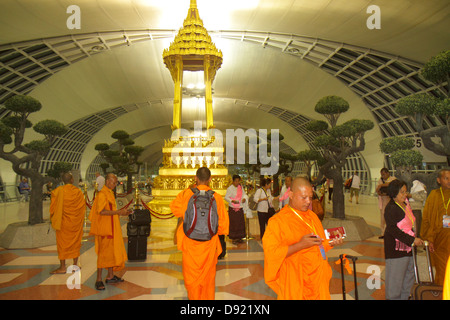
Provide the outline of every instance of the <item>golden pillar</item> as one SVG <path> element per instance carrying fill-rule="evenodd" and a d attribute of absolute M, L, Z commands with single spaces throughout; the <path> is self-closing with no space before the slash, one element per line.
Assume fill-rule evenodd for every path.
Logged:
<path fill-rule="evenodd" d="M 172 129 L 174 132 L 169 140 L 165 140 L 163 150 L 163 162 L 158 175 L 154 180 L 154 185 L 152 189 L 153 200 L 148 204 L 151 209 L 161 213 L 170 213 L 169 205 L 179 192 L 195 183 L 195 174 L 198 168 L 205 166 L 211 170 L 212 178 L 209 186 L 224 197 L 227 188 L 232 182 L 227 169 L 222 162 L 224 150 L 223 146 L 215 146 L 215 138 L 208 129 L 214 129 L 213 112 L 212 85 L 217 71 L 221 66 L 223 58 L 222 53 L 212 41 L 199 16 L 196 0 L 191 0 L 188 14 L 181 28 L 168 49 L 163 50 L 163 59 L 166 66 L 170 71 L 174 84 L 173 119 Z M 203 71 L 203 78 L 205 89 L 206 135 L 199 136 L 193 135 L 181 137 L 181 130 L 174 134 L 176 129 L 181 129 L 182 118 L 183 71 L 196 72 Z"/>

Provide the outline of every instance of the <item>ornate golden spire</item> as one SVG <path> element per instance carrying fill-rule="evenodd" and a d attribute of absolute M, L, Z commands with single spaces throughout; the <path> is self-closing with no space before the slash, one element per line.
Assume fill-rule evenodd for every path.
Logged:
<path fill-rule="evenodd" d="M 223 60 L 223 56 L 221 51 L 217 49 L 203 24 L 198 12 L 196 0 L 191 0 L 187 16 L 183 23 L 183 27 L 178 32 L 168 49 L 163 50 L 163 59 L 166 66 L 170 71 L 175 84 L 174 113 L 174 119 L 172 129 L 180 128 L 181 124 L 182 74 L 183 71 L 199 71 L 203 70 L 205 75 L 205 97 L 207 121 L 207 128 L 213 128 L 212 111 L 212 103 L 211 86 L 217 71 L 221 66 Z"/>
<path fill-rule="evenodd" d="M 191 0 L 188 14 L 183 24 L 183 28 L 180 29 L 174 40 L 170 45 L 169 48 L 163 51 L 163 58 L 167 68 L 171 69 L 171 64 L 168 60 L 175 55 L 187 56 L 193 55 L 198 56 L 206 56 L 204 55 L 214 56 L 217 60 L 215 64 L 216 70 L 220 68 L 222 62 L 223 56 L 221 51 L 217 49 L 203 24 L 203 22 L 200 18 L 197 7 L 196 0 Z M 204 70 L 203 68 L 193 61 L 190 64 L 190 60 L 183 56 L 184 66 L 183 70 L 194 71 Z"/>

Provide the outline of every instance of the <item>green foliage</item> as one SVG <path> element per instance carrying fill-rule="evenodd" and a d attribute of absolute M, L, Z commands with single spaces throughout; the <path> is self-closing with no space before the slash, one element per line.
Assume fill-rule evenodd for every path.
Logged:
<path fill-rule="evenodd" d="M 129 146 L 135 144 L 134 140 L 133 140 L 130 138 L 125 138 L 127 139 L 123 139 L 121 142 L 123 146 Z"/>
<path fill-rule="evenodd" d="M 390 137 L 383 139 L 380 143 L 380 148 L 381 152 L 388 154 L 391 154 L 396 151 L 401 150 L 410 150 L 414 148 L 415 142 L 413 138 L 399 137 Z"/>
<path fill-rule="evenodd" d="M 110 164 L 108 163 L 101 163 L 100 166 L 103 170 L 105 170 L 110 167 Z"/>
<path fill-rule="evenodd" d="M 10 110 L 16 113 L 23 114 L 31 113 L 39 111 L 42 107 L 41 103 L 36 99 L 29 96 L 23 95 L 17 95 L 10 98 L 6 101 L 4 105 L 6 109 Z"/>
<path fill-rule="evenodd" d="M 322 156 L 320 152 L 312 149 L 307 149 L 309 150 L 300 151 L 298 154 L 298 160 L 303 161 L 314 161 L 319 160 Z"/>
<path fill-rule="evenodd" d="M 34 140 L 30 142 L 25 144 L 25 147 L 35 152 L 42 154 L 44 154 L 50 150 L 51 145 L 48 141 L 44 140 Z"/>
<path fill-rule="evenodd" d="M 295 161 L 299 160 L 297 155 L 288 154 L 288 153 L 279 152 L 279 156 L 281 160 L 282 159 L 290 161 Z"/>
<path fill-rule="evenodd" d="M 426 63 L 420 73 L 428 80 L 434 83 L 438 84 L 448 80 L 450 72 L 450 50 L 446 50 L 433 57 Z"/>
<path fill-rule="evenodd" d="M 7 126 L 13 129 L 20 129 L 22 122 L 22 117 L 18 116 L 9 116 L 7 117 L 2 119 L 1 121 Z M 32 127 L 32 123 L 27 119 L 25 121 L 25 128 L 29 128 Z"/>
<path fill-rule="evenodd" d="M 95 150 L 100 151 L 104 151 L 109 150 L 109 145 L 106 143 L 100 143 L 95 145 Z"/>
<path fill-rule="evenodd" d="M 118 148 L 116 150 L 112 150 L 108 144 L 104 143 L 97 144 L 95 148 L 107 163 L 101 165 L 104 171 L 111 166 L 114 169 L 111 171 L 120 176 L 129 176 L 128 183 L 131 183 L 130 176 L 138 171 L 141 163 L 137 161 L 138 158 L 144 150 L 144 147 L 134 145 L 134 140 L 130 138 L 128 133 L 123 130 L 118 130 L 112 133 L 111 137 L 117 140 L 118 144 Z"/>
<path fill-rule="evenodd" d="M 8 144 L 12 143 L 12 140 L 11 135 L 13 134 L 13 130 L 2 122 L 0 122 L 0 144 Z"/>
<path fill-rule="evenodd" d="M 445 117 L 449 117 L 450 115 L 450 99 L 448 98 L 441 100 L 436 106 L 435 113 L 435 114 L 439 116 Z"/>
<path fill-rule="evenodd" d="M 349 103 L 344 99 L 338 96 L 325 96 L 318 101 L 315 107 L 315 111 L 321 114 L 337 114 L 345 112 L 349 109 Z"/>
<path fill-rule="evenodd" d="M 340 147 L 339 146 L 339 141 L 336 140 L 333 136 L 327 135 L 322 135 L 315 138 L 314 143 L 317 147 L 322 148 L 326 148 L 330 146 Z"/>
<path fill-rule="evenodd" d="M 63 124 L 55 120 L 43 120 L 34 125 L 33 129 L 37 132 L 44 135 L 49 136 L 61 136 L 65 134 L 68 130 L 66 126 Z"/>
<path fill-rule="evenodd" d="M 310 131 L 317 132 L 324 131 L 328 129 L 328 124 L 326 121 L 320 120 L 312 120 L 306 124 L 305 128 Z"/>
<path fill-rule="evenodd" d="M 73 166 L 71 163 L 65 162 L 55 162 L 51 169 L 50 168 L 47 172 L 47 175 L 56 179 L 60 179 L 62 175 L 63 174 L 70 171 L 71 170 Z"/>
<path fill-rule="evenodd" d="M 105 150 L 103 153 L 106 158 L 110 158 L 119 156 L 120 154 L 120 152 L 116 150 Z"/>
<path fill-rule="evenodd" d="M 125 152 L 136 157 L 138 157 L 145 149 L 142 147 L 141 146 L 129 145 L 130 146 L 126 146 L 124 149 Z"/>
<path fill-rule="evenodd" d="M 113 138 L 119 140 L 123 140 L 129 138 L 129 134 L 126 131 L 122 130 L 118 130 L 114 132 L 113 132 L 111 136 Z"/>
<path fill-rule="evenodd" d="M 437 113 L 437 106 L 440 102 L 440 100 L 430 95 L 421 93 L 423 94 L 417 94 L 408 96 L 400 99 L 397 103 L 395 107 L 395 111 L 399 114 L 405 116 L 410 116 L 416 114 L 420 114 L 429 115 Z"/>
<path fill-rule="evenodd" d="M 421 165 L 423 160 L 423 155 L 419 152 L 415 150 L 398 150 L 391 153 L 391 160 L 394 166 L 406 166 L 404 167 L 416 166 Z"/>

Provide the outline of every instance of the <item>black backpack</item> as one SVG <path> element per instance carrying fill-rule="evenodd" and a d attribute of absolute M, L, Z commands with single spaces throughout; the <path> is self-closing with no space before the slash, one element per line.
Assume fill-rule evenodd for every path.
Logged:
<path fill-rule="evenodd" d="M 186 236 L 193 240 L 202 241 L 208 241 L 218 232 L 218 220 L 217 205 L 214 196 L 214 191 L 210 190 L 206 191 L 195 188 L 191 188 L 193 193 L 188 203 L 187 209 L 184 216 L 183 227 Z"/>

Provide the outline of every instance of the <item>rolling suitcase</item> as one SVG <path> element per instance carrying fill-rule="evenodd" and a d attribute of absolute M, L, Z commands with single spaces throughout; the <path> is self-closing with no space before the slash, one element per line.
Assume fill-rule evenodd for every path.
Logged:
<path fill-rule="evenodd" d="M 415 246 L 412 247 L 413 260 L 414 264 L 415 282 L 411 290 L 410 300 L 442 300 L 443 296 L 443 287 L 434 283 L 434 277 L 431 262 L 428 242 L 425 240 L 425 248 L 427 260 L 428 267 L 428 271 L 430 276 L 430 282 L 426 282 L 420 281 L 419 272 L 417 264 L 417 247 Z"/>
<path fill-rule="evenodd" d="M 358 293 L 357 283 L 356 268 L 356 261 L 358 258 L 354 256 L 343 254 L 339 256 L 341 268 L 342 289 L 343 295 L 343 300 L 346 300 L 346 291 L 344 277 L 344 260 L 349 259 L 351 259 L 353 263 L 354 284 L 355 288 L 355 300 L 359 300 Z M 349 273 L 351 273 L 349 269 Z"/>
<path fill-rule="evenodd" d="M 150 212 L 147 210 L 138 209 L 133 212 L 129 217 L 129 221 L 127 224 L 128 248 L 127 253 L 129 261 L 145 261 L 147 256 L 147 239 L 150 234 L 151 228 L 151 219 Z"/>

